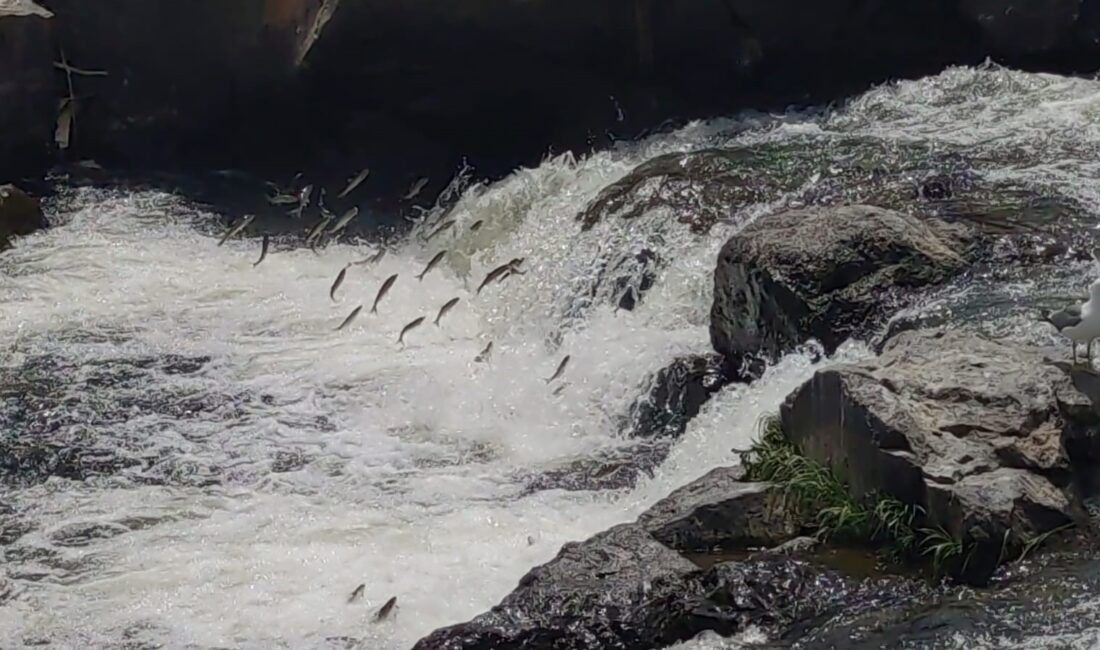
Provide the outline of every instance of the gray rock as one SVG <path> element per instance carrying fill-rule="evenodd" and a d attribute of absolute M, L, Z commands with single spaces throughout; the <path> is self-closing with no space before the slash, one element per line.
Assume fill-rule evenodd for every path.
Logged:
<path fill-rule="evenodd" d="M 740 467 L 718 468 L 674 492 L 654 505 L 639 517 L 638 523 L 659 541 L 676 550 L 683 552 L 727 551 L 772 546 L 785 542 L 796 536 L 800 530 L 796 515 L 782 488 L 768 483 L 742 482 L 744 472 Z"/>
<path fill-rule="evenodd" d="M 962 577 L 975 582 L 987 580 L 1007 549 L 1018 548 L 1031 536 L 1070 521 L 1071 504 L 1062 490 L 1070 481 L 1071 460 L 1063 447 L 1063 436 L 1075 428 L 1072 413 L 1088 409 L 1088 399 L 1075 390 L 1069 377 L 1057 366 L 1047 363 L 1038 350 L 989 340 L 963 332 L 906 332 L 887 343 L 881 357 L 869 364 L 840 366 L 821 371 L 786 399 L 781 409 L 783 430 L 809 458 L 828 464 L 845 478 L 856 498 L 878 491 L 924 507 L 928 526 L 941 528 L 975 549 Z"/>
<path fill-rule="evenodd" d="M 654 375 L 648 392 L 632 404 L 622 428 L 624 434 L 637 438 L 677 437 L 683 433 L 691 419 L 695 417 L 710 398 L 728 384 L 737 379 L 736 374 L 725 363 L 721 355 L 694 355 L 677 359 Z"/>
<path fill-rule="evenodd" d="M 1082 0 L 1044 0 L 1037 2 L 1030 0 L 960 0 L 960 8 L 964 16 L 974 21 L 980 30 L 984 41 L 991 50 L 998 53 L 1020 53 L 1033 54 L 1047 51 L 1069 41 L 1071 33 L 1081 13 Z"/>
<path fill-rule="evenodd" d="M 22 236 L 30 234 L 48 225 L 37 200 L 29 196 L 18 188 L 12 185 L 0 185 L 0 251 L 11 245 L 10 238 L 14 236 Z"/>
<path fill-rule="evenodd" d="M 944 281 L 968 266 L 967 251 L 972 241 L 970 230 L 960 225 L 950 225 L 935 219 L 923 219 L 871 206 L 850 206 L 786 211 L 761 218 L 730 239 L 720 253 L 716 269 L 710 333 L 715 350 L 734 359 L 759 353 L 775 357 L 814 337 L 830 352 L 853 335 L 865 333 L 901 302 L 900 291 Z"/>
<path fill-rule="evenodd" d="M 15 177 L 24 170 L 45 164 L 57 109 L 57 98 L 54 86 L 52 27 L 53 21 L 48 11 L 28 0 L 1 0 L 0 5 L 0 182 Z"/>

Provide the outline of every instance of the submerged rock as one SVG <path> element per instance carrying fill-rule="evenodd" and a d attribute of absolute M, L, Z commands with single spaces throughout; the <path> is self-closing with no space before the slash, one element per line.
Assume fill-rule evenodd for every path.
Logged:
<path fill-rule="evenodd" d="M 38 201 L 13 185 L 0 185 L 0 251 L 11 246 L 11 237 L 28 235 L 48 225 L 42 212 Z"/>
<path fill-rule="evenodd" d="M 814 337 L 830 352 L 851 336 L 864 334 L 902 301 L 901 291 L 946 280 L 967 266 L 972 234 L 968 228 L 869 206 L 791 210 L 761 218 L 733 237 L 722 248 L 716 270 L 710 330 L 712 343 L 718 352 L 734 359 L 760 353 L 772 358 Z"/>
<path fill-rule="evenodd" d="M 781 487 L 772 484 L 742 482 L 744 472 L 739 468 L 718 468 L 674 492 L 654 505 L 639 517 L 638 521 L 654 538 L 677 551 L 686 552 L 726 551 L 779 545 L 795 537 L 800 530 L 796 513 Z"/>
<path fill-rule="evenodd" d="M 959 570 L 967 581 L 984 582 L 1012 549 L 1018 549 L 1036 536 L 1070 521 L 1073 508 L 1065 490 L 1071 483 L 1071 460 L 1063 444 L 1068 436 L 1082 437 L 1075 414 L 1090 411 L 1089 400 L 1075 389 L 1064 371 L 1046 361 L 1038 350 L 961 333 L 920 331 L 903 333 L 887 343 L 881 356 L 872 363 L 834 367 L 820 372 L 788 397 L 781 409 L 783 432 L 810 458 L 831 467 L 845 479 L 855 498 L 878 492 L 924 508 L 927 527 L 939 528 L 963 545 L 969 559 Z"/>

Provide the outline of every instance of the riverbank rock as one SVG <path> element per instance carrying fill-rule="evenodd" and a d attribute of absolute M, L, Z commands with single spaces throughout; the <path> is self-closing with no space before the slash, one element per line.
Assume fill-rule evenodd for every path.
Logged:
<path fill-rule="evenodd" d="M 54 94 L 54 71 L 52 65 L 54 54 L 51 39 L 52 13 L 31 0 L 0 0 L 0 180 L 19 177 L 26 172 L 45 167 L 57 106 L 57 99 Z"/>
<path fill-rule="evenodd" d="M 49 226 L 42 212 L 38 201 L 13 185 L 0 185 L 0 251 L 11 246 L 11 237 L 28 235 L 38 230 Z"/>
<path fill-rule="evenodd" d="M 718 468 L 674 492 L 654 505 L 639 517 L 638 521 L 653 537 L 667 546 L 681 552 L 729 551 L 781 545 L 800 533 L 797 514 L 781 487 L 765 483 L 742 482 L 744 472 L 740 467 L 732 468 Z"/>
<path fill-rule="evenodd" d="M 780 411 L 784 433 L 811 459 L 829 465 L 847 481 L 852 495 L 861 498 L 877 491 L 924 508 L 927 527 L 942 529 L 966 548 L 970 560 L 959 570 L 965 580 L 983 583 L 1005 557 L 1039 535 L 1072 520 L 1073 459 L 1066 451 L 1065 440 L 1080 441 L 1099 431 L 1083 431 L 1079 415 L 1093 412 L 1091 404 L 1062 369 L 1046 361 L 1039 350 L 958 332 L 915 331 L 902 333 L 887 343 L 879 359 L 866 364 L 839 366 L 823 370 L 789 396 Z"/>
<path fill-rule="evenodd" d="M 864 334 L 901 303 L 904 290 L 942 282 L 967 267 L 972 235 L 970 229 L 933 219 L 920 218 L 872 206 L 852 206 L 790 210 L 762 217 L 728 240 L 719 256 L 716 269 L 710 333 L 715 350 L 733 359 L 759 354 L 773 358 L 812 338 L 819 340 L 829 353 L 850 337 Z"/>

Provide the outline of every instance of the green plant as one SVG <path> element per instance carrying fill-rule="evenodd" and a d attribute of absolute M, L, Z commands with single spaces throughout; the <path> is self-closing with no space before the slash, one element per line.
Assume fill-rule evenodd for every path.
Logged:
<path fill-rule="evenodd" d="M 942 527 L 935 528 L 923 528 L 919 531 L 924 537 L 922 544 L 922 555 L 931 555 L 933 564 L 933 571 L 938 575 L 942 573 L 944 568 L 962 556 L 965 550 L 962 540 L 954 537 Z"/>
<path fill-rule="evenodd" d="M 1043 544 L 1052 536 L 1073 527 L 1073 522 L 1071 522 L 1037 535 L 1025 537 L 1024 545 L 1020 555 L 1016 561 L 1023 561 L 1030 553 Z"/>

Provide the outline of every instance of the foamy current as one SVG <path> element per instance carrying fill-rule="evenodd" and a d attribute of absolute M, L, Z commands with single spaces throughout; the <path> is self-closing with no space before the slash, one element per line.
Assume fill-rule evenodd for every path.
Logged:
<path fill-rule="evenodd" d="M 727 237 L 773 204 L 745 206 L 702 237 L 658 214 L 600 224 L 584 233 L 574 218 L 600 190 L 655 154 L 705 147 L 848 136 L 1031 151 L 1019 164 L 1000 164 L 988 172 L 1069 195 L 1098 211 L 1100 167 L 1100 82 L 986 69 L 952 69 L 934 78 L 873 90 L 837 112 L 718 120 L 582 157 L 561 156 L 464 194 L 450 215 L 456 227 L 427 243 L 414 235 L 398 242 L 376 266 L 352 265 L 334 303 L 328 289 L 341 269 L 376 252 L 372 242 L 342 243 L 312 252 L 275 239 L 269 257 L 258 267 L 259 239 L 234 240 L 219 247 L 212 216 L 169 194 L 68 188 L 46 206 L 53 226 L 0 255 L 0 369 L 5 377 L 37 377 L 31 388 L 48 393 L 48 410 L 35 414 L 35 434 L 73 442 L 122 464 L 118 470 L 82 482 L 60 477 L 0 489 L 0 503 L 22 528 L 4 536 L 6 601 L 0 599 L 0 646 L 304 648 L 339 647 L 339 637 L 359 639 L 363 648 L 404 649 L 437 627 L 466 620 L 497 603 L 528 569 L 553 557 L 562 544 L 634 518 L 652 502 L 714 467 L 731 464 L 755 433 L 756 421 L 822 365 L 863 358 L 870 352 L 854 343 L 829 360 L 807 353 L 789 354 L 752 385 L 728 387 L 706 406 L 655 473 L 628 491 L 525 491 L 525 479 L 573 460 L 625 445 L 616 420 L 645 389 L 649 375 L 682 355 L 709 351 L 708 324 L 714 259 Z M 635 311 L 615 311 L 607 287 L 592 278 L 595 259 L 644 246 L 667 262 Z M 526 273 L 474 293 L 486 272 L 514 257 L 524 257 Z M 565 354 L 572 355 L 560 395 L 545 383 Z M 400 278 L 374 315 L 367 313 L 383 280 L 395 272 Z M 454 253 L 420 283 L 414 276 L 443 247 Z M 396 618 L 375 625 L 373 611 L 396 594 Z M 736 647 L 739 642 L 706 637 L 682 648 Z M 438 328 L 431 323 L 446 300 L 461 298 Z M 400 328 L 421 315 L 427 320 L 397 345 Z M 345 331 L 334 329 L 359 304 L 364 311 Z M 491 364 L 473 358 L 492 340 Z M 366 585 L 361 601 L 346 602 L 359 583 Z"/>

